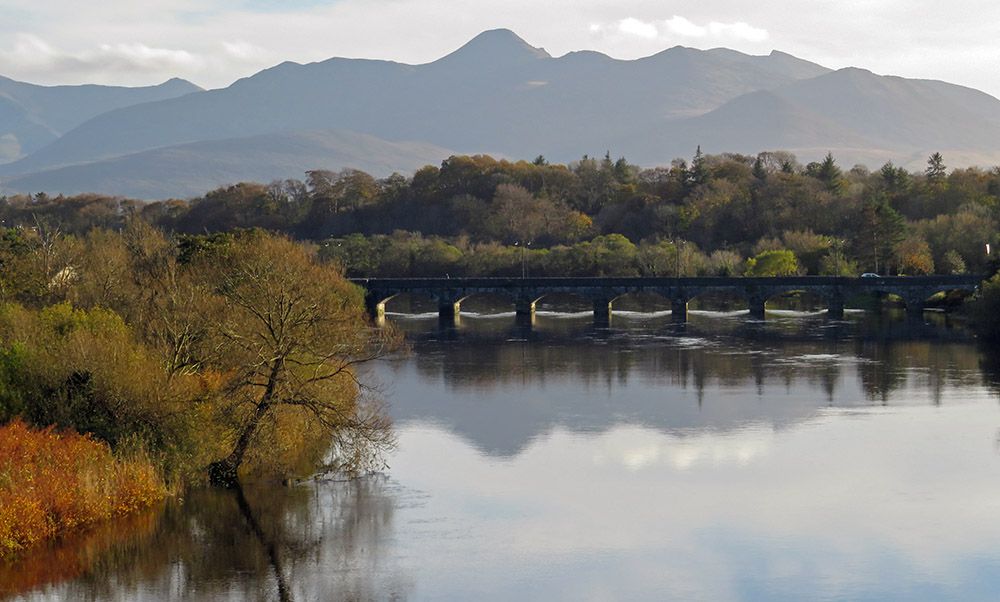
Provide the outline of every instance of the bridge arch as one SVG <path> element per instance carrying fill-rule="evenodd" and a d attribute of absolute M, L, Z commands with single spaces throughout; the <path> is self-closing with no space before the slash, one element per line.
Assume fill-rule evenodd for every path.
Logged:
<path fill-rule="evenodd" d="M 613 306 L 614 311 L 634 311 L 646 313 L 652 312 L 654 313 L 671 308 L 673 299 L 667 291 L 656 289 L 638 289 L 627 290 L 610 300 Z"/>
<path fill-rule="evenodd" d="M 492 291 L 464 291 L 461 296 L 455 299 L 455 303 L 461 305 L 462 309 L 467 310 L 476 311 L 483 314 L 482 310 L 489 314 L 489 310 L 501 305 L 505 307 L 502 313 L 518 308 L 520 304 L 520 297 L 511 291 L 497 290 Z"/>
<path fill-rule="evenodd" d="M 384 316 L 386 311 L 394 311 L 405 310 L 400 313 L 411 313 L 415 314 L 436 311 L 438 298 L 430 292 L 424 291 L 398 291 L 385 296 L 377 295 L 366 300 L 367 305 L 381 306 L 381 310 L 377 309 L 378 315 Z"/>
<path fill-rule="evenodd" d="M 778 287 L 763 291 L 760 296 L 765 304 L 765 310 L 768 303 L 774 304 L 783 299 L 789 304 L 800 306 L 792 309 L 811 311 L 820 308 L 827 310 L 834 308 L 835 314 L 838 308 L 842 313 L 844 301 L 842 292 L 834 288 L 806 288 L 794 287 Z M 798 295 L 798 304 L 793 301 L 794 295 Z"/>
<path fill-rule="evenodd" d="M 554 290 L 552 291 L 540 291 L 528 297 L 531 298 L 531 304 L 536 308 L 542 306 L 546 309 L 568 309 L 571 311 L 584 311 L 587 309 L 592 308 L 595 301 L 594 295 L 584 291 L 560 290 Z M 606 301 L 610 303 L 610 298 Z"/>
<path fill-rule="evenodd" d="M 705 287 L 690 291 L 685 291 L 679 296 L 686 299 L 687 303 L 693 303 L 693 309 L 701 311 L 736 311 L 746 309 L 747 293 L 739 287 Z"/>

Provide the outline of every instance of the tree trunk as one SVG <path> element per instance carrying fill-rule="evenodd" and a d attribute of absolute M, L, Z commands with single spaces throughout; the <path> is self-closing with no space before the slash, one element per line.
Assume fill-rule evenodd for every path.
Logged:
<path fill-rule="evenodd" d="M 213 462 L 208 468 L 210 483 L 217 486 L 228 488 L 238 487 L 239 483 L 238 471 L 243 461 L 245 453 L 258 429 L 261 422 L 271 408 L 277 382 L 283 366 L 283 359 L 278 358 L 272 367 L 264 394 L 258 403 L 252 417 L 243 428 L 233 450 L 224 460 Z"/>

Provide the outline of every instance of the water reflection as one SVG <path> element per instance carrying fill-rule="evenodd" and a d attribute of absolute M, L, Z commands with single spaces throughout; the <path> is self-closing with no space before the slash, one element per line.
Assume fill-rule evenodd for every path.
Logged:
<path fill-rule="evenodd" d="M 384 476 L 345 482 L 318 482 L 292 488 L 258 487 L 241 491 L 195 490 L 184 500 L 174 500 L 138 519 L 100 530 L 108 541 L 104 548 L 80 561 L 80 541 L 59 542 L 0 573 L 0 592 L 31 592 L 30 598 L 69 600 L 249 600 L 382 599 L 405 598 L 411 585 L 386 556 L 384 541 L 390 537 L 397 498 Z M 28 578 L 27 574 L 45 574 L 42 579 Z M 60 559 L 69 556 L 76 561 L 66 564 Z"/>
<path fill-rule="evenodd" d="M 65 542 L 0 575 L 2 587 L 32 599 L 87 600 L 354 600 L 669 599 L 702 600 L 992 600 L 1000 583 L 1000 405 L 1000 364 L 945 318 L 929 315 L 925 323 L 877 319 L 859 313 L 840 323 L 801 314 L 778 314 L 765 323 L 695 313 L 687 325 L 672 325 L 668 315 L 621 313 L 609 327 L 595 327 L 587 312 L 570 316 L 541 312 L 529 323 L 471 315 L 442 327 L 435 318 L 397 319 L 413 340 L 413 352 L 378 366 L 376 375 L 386 386 L 400 442 L 387 474 L 358 481 L 312 483 L 298 487 L 196 492 L 124 527 L 91 533 L 94 543 Z"/>
<path fill-rule="evenodd" d="M 947 326 L 878 319 L 836 323 L 799 317 L 762 324 L 714 317 L 681 326 L 653 318 L 618 321 L 614 329 L 592 327 L 586 316 L 540 317 L 529 334 L 498 320 L 467 320 L 458 327 L 435 328 L 435 320 L 400 321 L 415 341 L 415 354 L 396 362 L 385 380 L 421 403 L 397 403 L 393 411 L 398 421 L 421 419 L 447 425 L 483 450 L 499 456 L 516 456 L 532 439 L 558 426 L 577 432 L 602 431 L 623 421 L 667 431 L 728 430 L 756 422 L 780 430 L 813 418 L 822 408 L 898 404 L 942 404 L 950 392 L 981 384 L 980 353 L 966 334 Z"/>

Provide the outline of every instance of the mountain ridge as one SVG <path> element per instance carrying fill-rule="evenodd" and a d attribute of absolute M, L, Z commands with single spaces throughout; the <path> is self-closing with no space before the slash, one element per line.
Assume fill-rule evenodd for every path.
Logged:
<path fill-rule="evenodd" d="M 6 140 L 7 151 L 0 150 L 0 163 L 19 158 L 19 155 L 34 152 L 89 119 L 116 108 L 181 96 L 203 90 L 199 87 L 181 78 L 171 78 L 157 85 L 137 87 L 105 86 L 92 84 L 47 86 L 24 82 L 0 76 L 0 96 L 5 102 L 0 107 L 0 140 Z"/>
<path fill-rule="evenodd" d="M 639 59 L 620 60 L 595 51 L 574 51 L 555 57 L 506 29 L 489 30 L 435 61 L 414 65 L 390 61 L 336 57 L 311 63 L 283 62 L 227 86 L 119 108 L 94 116 L 28 156 L 0 167 L 6 189 L 34 174 L 72 166 L 83 179 L 86 163 L 100 163 L 94 169 L 105 173 L 109 162 L 138 153 L 207 141 L 271 136 L 308 131 L 356 131 L 385 141 L 411 140 L 460 153 L 488 152 L 515 158 L 545 157 L 562 162 L 609 151 L 641 165 L 666 164 L 675 157 L 689 156 L 699 144 L 705 152 L 784 150 L 800 153 L 805 162 L 832 152 L 842 164 L 864 163 L 874 167 L 888 159 L 905 166 L 936 151 L 955 153 L 951 165 L 1000 162 L 1000 101 L 984 92 L 935 80 L 918 80 L 875 74 L 863 68 L 830 69 L 775 49 L 766 55 L 752 55 L 725 48 L 705 50 L 676 46 Z M 44 128 L 44 124 L 23 119 L 23 128 Z M 301 154 L 303 172 L 316 166 Z M 267 149 L 246 149 L 256 157 Z"/>

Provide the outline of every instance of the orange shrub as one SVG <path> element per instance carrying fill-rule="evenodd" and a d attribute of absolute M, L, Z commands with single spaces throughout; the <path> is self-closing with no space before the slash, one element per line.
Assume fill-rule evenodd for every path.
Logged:
<path fill-rule="evenodd" d="M 56 432 L 51 427 L 43 430 L 32 429 L 19 420 L 0 428 L 0 559 L 6 558 L 42 540 L 53 537 L 69 530 L 130 513 L 150 505 L 164 497 L 166 493 L 164 483 L 151 463 L 143 458 L 120 459 L 114 456 L 107 445 L 90 437 L 71 432 Z"/>

